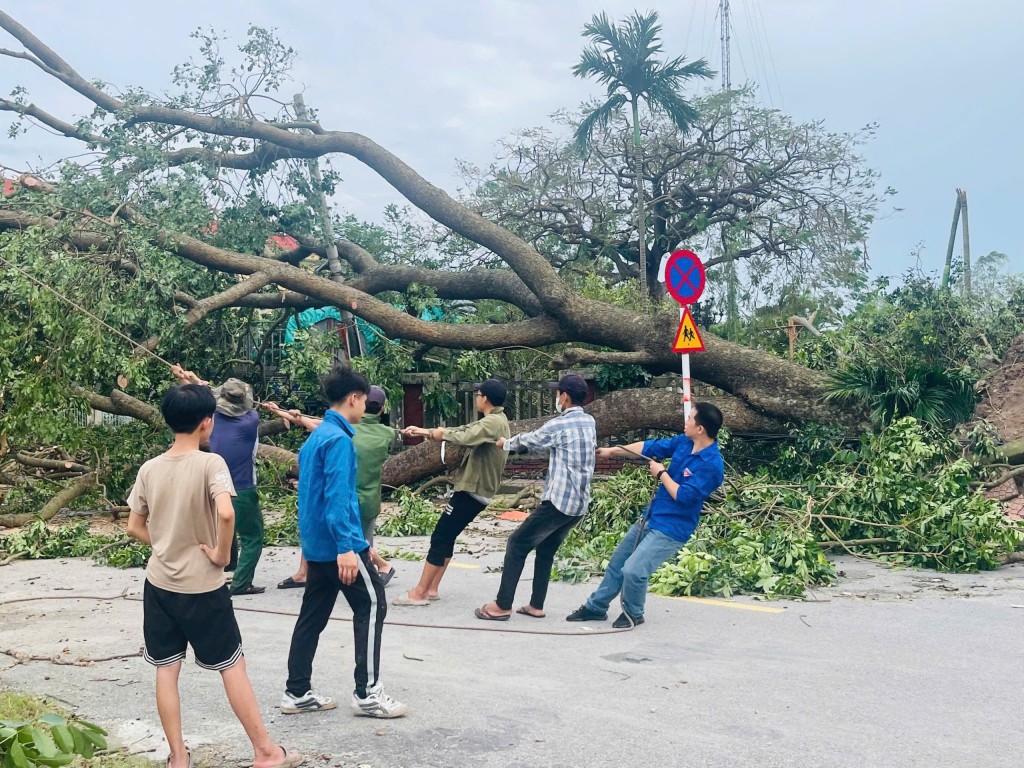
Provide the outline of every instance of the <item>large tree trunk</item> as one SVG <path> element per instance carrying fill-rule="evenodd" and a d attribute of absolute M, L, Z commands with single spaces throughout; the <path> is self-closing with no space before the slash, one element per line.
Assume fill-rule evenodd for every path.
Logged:
<path fill-rule="evenodd" d="M 625 390 L 610 394 L 586 406 L 585 410 L 594 417 L 599 440 L 646 429 L 681 433 L 685 422 L 680 395 L 663 390 Z M 440 462 L 440 444 L 427 442 L 393 456 L 385 463 L 382 473 L 382 482 L 387 485 L 398 486 L 415 482 L 423 478 L 457 466 L 461 455 L 457 446 L 446 446 L 445 466 Z M 734 431 L 777 432 L 786 428 L 783 422 L 757 413 L 735 398 L 704 398 L 722 408 L 725 424 Z M 509 422 L 512 434 L 535 430 L 547 419 L 534 419 Z"/>

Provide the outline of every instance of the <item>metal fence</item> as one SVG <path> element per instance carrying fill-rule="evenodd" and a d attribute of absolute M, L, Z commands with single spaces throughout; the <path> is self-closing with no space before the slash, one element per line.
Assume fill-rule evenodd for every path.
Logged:
<path fill-rule="evenodd" d="M 554 414 L 554 392 L 549 387 L 547 381 L 507 381 L 508 393 L 504 406 L 504 413 L 510 421 L 540 418 Z M 456 418 L 459 424 L 470 423 L 478 418 L 476 410 L 473 387 L 471 382 L 461 382 L 456 385 L 458 399 L 460 403 L 460 412 Z"/>

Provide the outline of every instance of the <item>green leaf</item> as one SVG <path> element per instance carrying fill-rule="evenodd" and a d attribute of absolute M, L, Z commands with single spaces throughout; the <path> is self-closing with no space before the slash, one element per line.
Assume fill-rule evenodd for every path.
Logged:
<path fill-rule="evenodd" d="M 52 726 L 51 732 L 56 744 L 61 751 L 65 753 L 73 753 L 75 744 L 69 728 L 64 724 Z"/>
<path fill-rule="evenodd" d="M 24 749 L 19 742 L 16 740 L 11 742 L 8 753 L 15 768 L 30 768 L 30 763 L 26 756 Z"/>
<path fill-rule="evenodd" d="M 44 757 L 54 757 L 59 753 L 55 742 L 51 735 L 41 728 L 32 728 L 31 730 L 33 743 L 39 754 Z"/>

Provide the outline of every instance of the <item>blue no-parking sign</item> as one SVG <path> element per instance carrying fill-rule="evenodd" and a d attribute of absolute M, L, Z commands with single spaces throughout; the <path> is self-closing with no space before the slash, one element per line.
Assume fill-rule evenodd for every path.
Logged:
<path fill-rule="evenodd" d="M 666 262 L 665 281 L 667 291 L 678 303 L 685 306 L 696 302 L 700 297 L 705 287 L 706 279 L 704 267 L 699 257 L 691 251 L 681 250 L 673 253 Z"/>

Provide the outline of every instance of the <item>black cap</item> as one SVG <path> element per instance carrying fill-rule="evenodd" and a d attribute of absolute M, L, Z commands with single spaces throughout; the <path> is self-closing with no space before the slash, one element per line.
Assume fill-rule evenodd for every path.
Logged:
<path fill-rule="evenodd" d="M 583 377 L 578 374 L 569 373 L 561 377 L 558 382 L 550 382 L 548 387 L 567 393 L 575 400 L 585 398 L 588 393 L 588 387 Z"/>
<path fill-rule="evenodd" d="M 507 387 L 501 380 L 492 378 L 482 382 L 474 384 L 474 389 L 478 391 L 486 397 L 491 404 L 497 407 L 503 406 L 507 396 Z"/>

